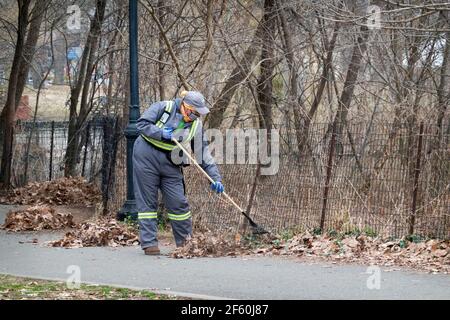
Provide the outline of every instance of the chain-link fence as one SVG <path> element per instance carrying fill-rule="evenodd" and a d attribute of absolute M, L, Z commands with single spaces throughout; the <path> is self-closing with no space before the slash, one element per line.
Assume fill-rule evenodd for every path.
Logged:
<path fill-rule="evenodd" d="M 390 126 L 362 124 L 348 125 L 340 140 L 333 139 L 332 125 L 328 124 L 315 124 L 310 127 L 307 149 L 300 155 L 281 138 L 279 172 L 271 176 L 257 176 L 258 164 L 229 164 L 219 165 L 228 194 L 246 209 L 250 209 L 250 214 L 256 222 L 269 229 L 278 232 L 287 229 L 323 229 L 343 232 L 364 231 L 368 233 L 399 237 L 410 234 L 450 239 L 450 132 L 441 133 L 440 138 L 436 135 L 436 128 L 429 126 L 417 127 L 417 133 L 410 134 L 406 128 L 399 128 L 393 133 Z M 184 170 L 185 174 L 187 193 L 196 225 L 217 229 L 229 229 L 236 231 L 243 220 L 242 215 L 222 198 L 209 191 L 209 182 L 192 166 Z M 118 181 L 122 195 L 117 197 L 119 206 L 125 198 L 125 174 Z M 281 129 L 280 137 L 289 136 L 285 129 Z M 117 163 L 122 173 L 125 165 Z M 121 161 L 125 161 L 123 148 Z"/>
<path fill-rule="evenodd" d="M 341 138 L 336 136 L 330 124 L 314 124 L 309 129 L 307 146 L 300 155 L 296 146 L 295 132 L 287 132 L 286 127 L 280 127 L 280 157 L 279 172 L 270 176 L 258 175 L 258 164 L 219 164 L 227 192 L 234 199 L 260 224 L 269 230 L 278 231 L 291 228 L 306 229 L 320 228 L 345 232 L 360 231 L 397 237 L 409 234 L 450 239 L 450 130 L 438 132 L 435 127 L 428 125 L 417 126 L 413 133 L 404 126 L 392 131 L 393 125 L 361 123 L 346 126 Z M 109 154 L 117 149 L 117 155 L 108 158 L 108 162 L 114 162 L 115 174 L 102 170 L 103 157 L 105 121 L 93 121 L 86 128 L 78 163 L 78 172 L 91 181 L 95 181 L 100 185 L 109 184 L 104 198 L 108 200 L 107 207 L 114 212 L 119 210 L 126 199 L 126 140 L 123 136 L 107 143 L 113 143 L 105 149 Z M 192 166 L 184 170 L 188 200 L 191 204 L 195 225 L 218 229 L 230 229 L 236 231 L 243 221 L 240 212 L 209 190 L 209 182 Z M 30 144 L 28 181 L 40 181 L 63 176 L 64 153 L 67 141 L 67 123 L 50 123 L 37 124 Z M 16 135 L 14 162 L 14 179 L 19 180 L 23 172 L 24 152 L 31 125 L 23 123 Z"/>

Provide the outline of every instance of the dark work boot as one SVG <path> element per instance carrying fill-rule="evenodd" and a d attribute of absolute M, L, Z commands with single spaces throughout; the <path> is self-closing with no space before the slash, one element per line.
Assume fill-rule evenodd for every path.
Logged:
<path fill-rule="evenodd" d="M 160 255 L 160 251 L 158 247 L 159 246 L 150 246 L 152 247 L 148 247 L 144 249 L 145 256 L 146 255 Z"/>
<path fill-rule="evenodd" d="M 176 242 L 176 247 L 179 248 L 185 247 L 187 243 L 187 241 L 185 240 L 177 243 Z"/>

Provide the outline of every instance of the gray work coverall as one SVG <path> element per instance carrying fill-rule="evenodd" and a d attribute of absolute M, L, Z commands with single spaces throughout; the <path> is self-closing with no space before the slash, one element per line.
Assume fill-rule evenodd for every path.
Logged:
<path fill-rule="evenodd" d="M 181 165 L 175 165 L 171 158 L 171 153 L 160 149 L 144 139 L 141 135 L 162 141 L 162 128 L 155 125 L 164 113 L 168 101 L 162 101 L 152 104 L 137 121 L 137 128 L 139 135 L 135 142 L 133 153 L 133 168 L 134 190 L 137 208 L 140 231 L 140 240 L 142 249 L 158 245 L 157 232 L 158 188 L 162 192 L 164 204 L 168 212 L 176 244 L 180 247 L 184 244 L 186 237 L 192 235 L 192 221 L 190 208 L 185 195 L 182 170 Z M 194 147 L 196 159 L 201 158 L 200 165 L 210 176 L 215 181 L 221 181 L 221 176 L 208 150 L 208 142 L 205 138 L 200 118 L 198 121 L 197 129 L 190 145 Z M 181 126 L 185 133 L 189 132 L 192 122 L 183 124 L 180 109 L 181 99 L 175 99 L 170 115 L 164 127 L 176 128 Z"/>

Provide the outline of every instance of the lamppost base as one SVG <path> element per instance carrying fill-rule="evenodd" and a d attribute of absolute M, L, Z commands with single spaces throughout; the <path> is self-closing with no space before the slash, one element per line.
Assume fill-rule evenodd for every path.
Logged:
<path fill-rule="evenodd" d="M 136 201 L 134 200 L 127 200 L 116 216 L 117 220 L 122 221 L 123 221 L 127 218 L 132 219 L 130 220 L 137 221 L 138 216 L 136 208 Z"/>

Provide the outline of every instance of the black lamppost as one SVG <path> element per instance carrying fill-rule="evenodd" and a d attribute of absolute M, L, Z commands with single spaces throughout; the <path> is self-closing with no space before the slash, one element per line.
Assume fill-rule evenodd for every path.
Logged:
<path fill-rule="evenodd" d="M 137 214 L 136 203 L 134 194 L 133 179 L 133 164 L 132 162 L 133 146 L 138 134 L 136 126 L 136 122 L 140 116 L 139 103 L 139 87 L 138 64 L 138 0 L 129 0 L 129 49 L 130 71 L 130 100 L 129 123 L 124 132 L 127 140 L 127 199 L 117 215 L 117 219 L 122 220 L 128 216 L 134 219 L 137 219 Z"/>

